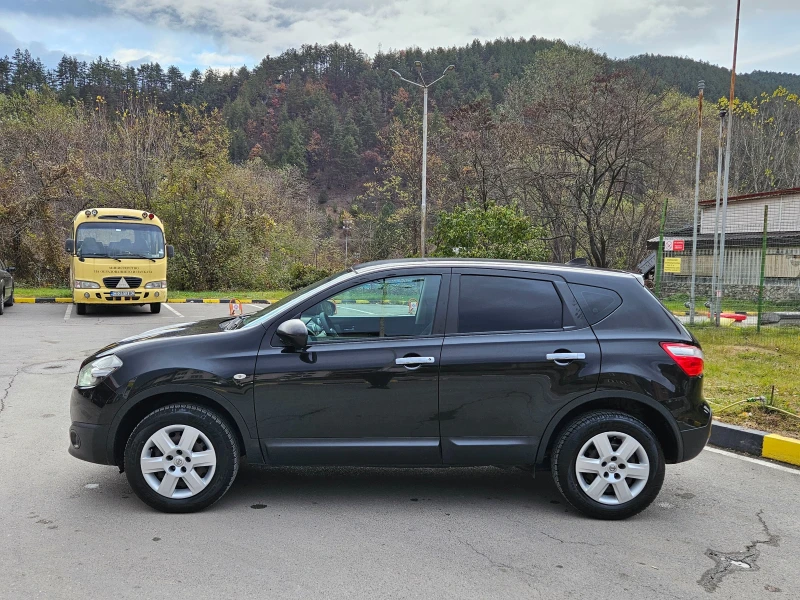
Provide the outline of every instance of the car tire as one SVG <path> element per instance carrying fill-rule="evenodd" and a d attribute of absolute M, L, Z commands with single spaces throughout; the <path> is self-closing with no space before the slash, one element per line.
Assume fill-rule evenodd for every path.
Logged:
<path fill-rule="evenodd" d="M 124 465 L 127 478 L 136 495 L 148 505 L 162 512 L 185 513 L 202 510 L 219 500 L 231 486 L 238 472 L 240 457 L 237 437 L 225 420 L 212 410 L 198 405 L 181 403 L 162 407 L 147 415 L 135 428 L 128 439 L 124 454 Z"/>
<path fill-rule="evenodd" d="M 14 288 L 12 287 L 11 293 L 9 298 L 5 301 L 4 306 L 10 307 L 13 306 L 15 301 L 14 296 Z"/>
<path fill-rule="evenodd" d="M 665 461 L 661 447 L 652 431 L 641 421 L 624 412 L 608 410 L 599 410 L 580 415 L 567 425 L 557 439 L 551 457 L 552 473 L 559 491 L 573 507 L 590 517 L 609 520 L 625 519 L 639 513 L 652 503 L 662 488 L 665 471 Z"/>
<path fill-rule="evenodd" d="M 157 314 L 161 312 L 161 303 L 151 303 L 150 306 L 151 313 L 156 314 Z"/>
<path fill-rule="evenodd" d="M 77 315 L 86 315 L 87 313 L 87 305 L 84 303 L 77 303 L 75 306 Z"/>
<path fill-rule="evenodd" d="M 4 315 L 4 308 L 6 305 L 5 300 L 4 302 L 5 296 L 5 289 L 3 288 L 1 289 L 0 290 L 0 315 Z"/>

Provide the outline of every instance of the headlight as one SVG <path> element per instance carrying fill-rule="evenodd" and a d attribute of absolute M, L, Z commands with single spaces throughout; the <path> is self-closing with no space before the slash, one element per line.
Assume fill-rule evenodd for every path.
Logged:
<path fill-rule="evenodd" d="M 161 281 L 156 281 L 150 282 L 145 285 L 145 289 L 154 289 L 166 288 L 167 286 L 167 281 L 163 280 Z"/>
<path fill-rule="evenodd" d="M 93 387 L 124 364 L 116 355 L 112 354 L 107 356 L 100 358 L 86 365 L 80 370 L 77 381 L 77 387 Z"/>
<path fill-rule="evenodd" d="M 97 283 L 89 281 L 75 280 L 74 285 L 75 289 L 99 289 L 100 285 Z"/>

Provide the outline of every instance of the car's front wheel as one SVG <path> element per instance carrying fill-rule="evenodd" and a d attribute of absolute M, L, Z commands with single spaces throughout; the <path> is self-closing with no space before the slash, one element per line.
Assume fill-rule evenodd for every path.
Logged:
<path fill-rule="evenodd" d="M 164 512 L 192 512 L 204 509 L 220 499 L 232 484 L 239 467 L 239 450 L 236 436 L 226 422 L 212 410 L 193 404 L 174 404 L 157 409 L 142 420 L 130 435 L 125 449 L 124 460 L 127 478 L 136 495 L 150 506 Z"/>
<path fill-rule="evenodd" d="M 665 468 L 663 452 L 653 432 L 643 423 L 630 415 L 618 411 L 600 410 L 580 415 L 563 430 L 556 442 L 551 458 L 552 473 L 559 490 L 570 504 L 588 516 L 603 519 L 623 519 L 641 512 L 657 497 L 663 483 Z"/>
<path fill-rule="evenodd" d="M 151 313 L 156 314 L 157 314 L 161 312 L 161 303 L 151 303 L 150 306 Z"/>
<path fill-rule="evenodd" d="M 15 301 L 14 296 L 14 289 L 13 286 L 9 297 L 5 302 L 4 305 L 8 307 L 13 306 Z"/>

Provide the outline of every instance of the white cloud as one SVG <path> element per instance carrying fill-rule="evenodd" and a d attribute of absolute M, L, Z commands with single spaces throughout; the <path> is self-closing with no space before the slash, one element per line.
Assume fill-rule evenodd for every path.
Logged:
<path fill-rule="evenodd" d="M 15 0 L 0 0 L 0 22 L 20 40 L 43 40 L 73 52 L 107 53 L 117 46 L 115 56 L 132 58 L 139 51 L 160 61 L 180 64 L 224 69 L 257 63 L 262 57 L 307 44 L 348 43 L 372 55 L 379 49 L 465 45 L 477 38 L 485 40 L 536 36 L 583 44 L 618 58 L 647 52 L 690 56 L 726 66 L 730 63 L 735 5 L 731 0 L 231 0 L 42 0 L 47 7 L 61 6 L 64 14 L 38 12 Z M 775 47 L 775 40 L 790 39 L 800 27 L 800 0 L 760 0 L 743 3 L 740 62 L 750 68 L 799 71 L 796 55 Z M 90 10 L 94 3 L 104 5 L 93 19 Z M 14 10 L 14 27 L 9 23 Z"/>
<path fill-rule="evenodd" d="M 205 51 L 193 55 L 192 60 L 203 68 L 209 68 L 220 71 L 226 71 L 230 69 L 235 69 L 252 62 L 247 56 L 232 54 L 223 54 L 215 52 Z"/>
<path fill-rule="evenodd" d="M 128 48 L 121 48 L 113 51 L 110 55 L 113 58 L 122 63 L 147 62 L 157 62 L 163 65 L 173 63 L 179 60 L 178 57 L 168 54 L 161 53 L 150 49 Z"/>

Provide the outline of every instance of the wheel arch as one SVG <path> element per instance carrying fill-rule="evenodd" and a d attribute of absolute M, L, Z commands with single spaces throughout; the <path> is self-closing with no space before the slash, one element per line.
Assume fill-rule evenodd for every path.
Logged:
<path fill-rule="evenodd" d="M 242 455 L 246 455 L 249 463 L 263 463 L 259 444 L 249 436 L 249 429 L 238 411 L 224 399 L 201 388 L 172 388 L 168 389 L 156 389 L 143 396 L 138 397 L 128 410 L 122 411 L 117 415 L 109 437 L 110 453 L 114 464 L 122 469 L 124 464 L 124 452 L 127 441 L 136 425 L 147 415 L 161 407 L 178 403 L 189 403 L 196 404 L 215 411 L 232 429 L 236 436 Z"/>
<path fill-rule="evenodd" d="M 552 418 L 543 433 L 536 456 L 536 465 L 545 464 L 560 433 L 573 419 L 580 415 L 594 410 L 605 409 L 619 410 L 639 419 L 652 430 L 662 448 L 667 463 L 675 463 L 680 461 L 683 453 L 682 438 L 674 419 L 663 405 L 650 398 L 630 393 L 609 392 L 589 394 L 579 398 L 561 408 Z"/>

